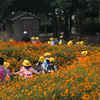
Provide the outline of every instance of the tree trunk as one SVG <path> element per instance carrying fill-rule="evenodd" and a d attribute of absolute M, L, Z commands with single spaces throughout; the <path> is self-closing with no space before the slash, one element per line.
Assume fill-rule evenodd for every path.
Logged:
<path fill-rule="evenodd" d="M 71 31 L 73 23 L 72 18 L 72 14 L 70 17 L 70 23 L 69 30 L 69 34 L 72 35 Z"/>
<path fill-rule="evenodd" d="M 58 39 L 60 37 L 61 27 L 61 18 L 59 18 L 59 22 L 58 29 Z"/>
<path fill-rule="evenodd" d="M 94 23 L 94 17 L 92 17 L 92 34 L 93 36 L 95 32 Z"/>
<path fill-rule="evenodd" d="M 100 23 L 100 1 L 99 3 L 99 25 Z"/>
<path fill-rule="evenodd" d="M 83 36 L 82 27 L 82 20 L 80 15 L 79 20 L 79 28 L 80 40 L 83 40 Z"/>
<path fill-rule="evenodd" d="M 55 14 L 55 11 L 53 14 L 52 25 L 53 23 L 52 27 L 53 25 L 53 36 L 54 38 L 58 38 L 58 33 L 57 35 L 58 31 L 58 27 L 57 22 L 57 18 Z"/>
<path fill-rule="evenodd" d="M 65 21 L 64 30 L 64 38 L 66 42 L 69 38 L 68 27 L 68 17 L 66 13 L 65 17 Z"/>
<path fill-rule="evenodd" d="M 58 32 L 57 31 L 58 27 L 57 29 L 58 25 L 57 27 L 57 22 L 58 21 L 54 20 L 53 27 L 53 36 L 54 38 L 58 37 L 58 33 L 57 35 Z"/>

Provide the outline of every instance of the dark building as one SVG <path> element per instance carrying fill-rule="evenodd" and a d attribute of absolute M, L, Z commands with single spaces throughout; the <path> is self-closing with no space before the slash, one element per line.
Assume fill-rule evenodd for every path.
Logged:
<path fill-rule="evenodd" d="M 28 36 L 31 38 L 33 36 L 39 36 L 39 32 L 40 18 L 26 12 L 20 11 L 17 12 L 7 17 L 6 18 L 6 26 L 7 36 L 10 38 L 12 38 L 16 41 L 21 41 L 22 35 L 23 37 L 23 32 L 26 31 L 27 31 Z"/>

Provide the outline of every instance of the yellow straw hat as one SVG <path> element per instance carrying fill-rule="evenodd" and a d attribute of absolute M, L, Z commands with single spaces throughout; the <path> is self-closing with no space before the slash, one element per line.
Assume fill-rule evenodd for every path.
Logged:
<path fill-rule="evenodd" d="M 82 51 L 81 55 L 82 53 L 82 57 L 85 57 L 88 53 L 88 51 Z"/>
<path fill-rule="evenodd" d="M 12 39 L 9 40 L 10 42 L 15 40 Z"/>
<path fill-rule="evenodd" d="M 4 62 L 3 66 L 7 68 L 8 68 L 10 64 L 8 63 L 10 62 Z"/>
<path fill-rule="evenodd" d="M 35 40 L 35 37 L 31 37 L 31 40 Z"/>
<path fill-rule="evenodd" d="M 81 41 L 80 44 L 83 45 L 84 45 L 84 41 Z"/>
<path fill-rule="evenodd" d="M 50 41 L 53 41 L 54 39 L 55 38 L 50 38 Z"/>
<path fill-rule="evenodd" d="M 77 45 L 81 44 L 79 43 L 81 42 L 76 42 Z"/>
<path fill-rule="evenodd" d="M 44 56 L 40 56 L 39 61 L 43 61 L 42 62 L 45 60 Z"/>
<path fill-rule="evenodd" d="M 73 44 L 72 40 L 71 42 L 70 40 L 68 43 L 68 46 L 72 46 Z"/>
<path fill-rule="evenodd" d="M 49 41 L 46 43 L 51 44 L 51 42 Z"/>
<path fill-rule="evenodd" d="M 57 38 L 54 39 L 57 40 Z"/>
<path fill-rule="evenodd" d="M 22 64 L 23 65 L 29 67 L 27 66 L 31 66 L 31 65 L 30 61 L 25 59 Z"/>
<path fill-rule="evenodd" d="M 50 62 L 54 62 L 56 60 L 54 58 L 50 58 Z"/>
<path fill-rule="evenodd" d="M 63 38 L 63 36 L 60 36 L 60 38 Z"/>
<path fill-rule="evenodd" d="M 62 45 L 62 41 L 61 42 L 60 40 L 59 45 Z"/>
<path fill-rule="evenodd" d="M 44 57 L 52 55 L 48 52 L 47 51 L 44 55 Z"/>
<path fill-rule="evenodd" d="M 36 40 L 39 40 L 39 37 L 36 37 Z"/>

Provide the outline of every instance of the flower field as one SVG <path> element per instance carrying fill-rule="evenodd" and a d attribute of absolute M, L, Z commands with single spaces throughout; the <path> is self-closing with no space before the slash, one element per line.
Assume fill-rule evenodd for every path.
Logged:
<path fill-rule="evenodd" d="M 0 85 L 0 100 L 100 100 L 100 48 L 99 46 L 95 46 L 85 45 L 86 46 L 77 45 L 69 46 L 66 44 L 58 46 L 57 45 L 53 46 L 46 44 L 38 44 L 34 45 L 31 43 L 25 43 L 21 42 L 17 43 L 13 41 L 11 42 L 6 42 L 0 43 L 0 57 L 3 57 L 6 61 L 10 63 L 9 69 L 12 71 L 18 71 L 21 66 L 24 59 L 28 59 L 32 64 L 32 67 L 35 68 L 36 64 L 38 61 L 39 57 L 44 55 L 47 51 L 51 53 L 52 57 L 56 58 L 55 59 L 55 65 L 57 66 L 58 70 L 58 71 L 54 73 L 46 74 L 33 75 L 33 78 L 26 80 L 25 80 L 18 76 L 12 76 L 12 78 L 10 82 L 3 84 L 5 85 Z M 79 62 L 78 59 L 81 56 L 81 52 L 85 50 L 88 51 L 88 55 L 83 59 Z"/>

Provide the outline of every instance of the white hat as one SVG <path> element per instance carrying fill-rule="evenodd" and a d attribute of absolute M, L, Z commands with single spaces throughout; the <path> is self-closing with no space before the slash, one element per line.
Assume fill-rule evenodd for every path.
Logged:
<path fill-rule="evenodd" d="M 27 34 L 27 31 L 24 31 L 24 34 Z"/>

